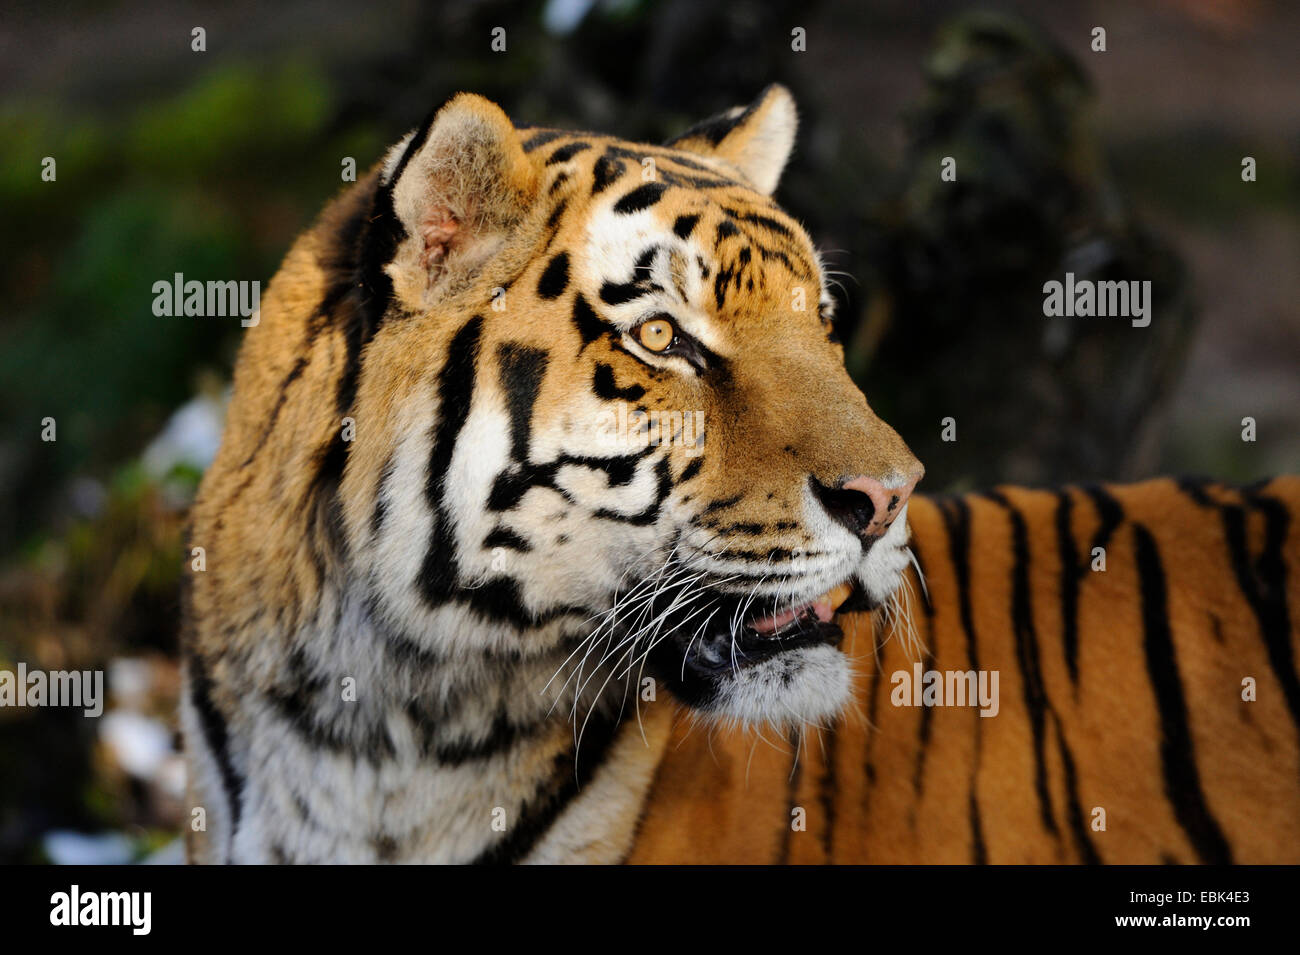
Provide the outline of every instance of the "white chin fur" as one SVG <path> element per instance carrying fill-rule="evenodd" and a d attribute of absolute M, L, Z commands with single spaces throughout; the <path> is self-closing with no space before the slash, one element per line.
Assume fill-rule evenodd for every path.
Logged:
<path fill-rule="evenodd" d="M 883 537 L 871 547 L 858 569 L 858 576 L 861 586 L 875 604 L 884 604 L 900 585 L 911 560 L 909 552 L 905 546 L 911 535 L 906 522 L 907 505 L 903 509 Z"/>
<path fill-rule="evenodd" d="M 724 722 L 734 722 L 743 727 L 774 725 L 793 727 L 806 722 L 820 722 L 836 717 L 852 698 L 849 659 L 835 647 L 823 645 L 789 651 L 729 674 L 724 678 L 717 697 L 709 708 L 710 714 Z"/>

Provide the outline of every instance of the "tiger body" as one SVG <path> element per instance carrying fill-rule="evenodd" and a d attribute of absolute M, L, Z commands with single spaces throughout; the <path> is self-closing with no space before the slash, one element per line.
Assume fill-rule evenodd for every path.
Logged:
<path fill-rule="evenodd" d="M 1181 723 L 1167 694 L 1153 711 L 1140 666 L 1142 577 L 1114 553 L 1105 576 L 1079 578 L 1071 683 L 1063 687 L 1041 586 L 1053 558 L 1037 549 L 1044 497 L 1023 500 L 1032 568 L 1016 535 L 991 525 L 1009 506 L 972 499 L 969 574 L 987 590 L 944 577 L 937 527 L 955 505 L 908 499 L 923 469 L 845 374 L 821 265 L 806 233 L 769 198 L 794 140 L 794 104 L 774 87 L 752 105 L 709 120 L 665 147 L 513 125 L 494 104 L 462 93 L 331 205 L 288 254 L 241 349 L 222 447 L 203 481 L 191 517 L 191 543 L 205 558 L 187 577 L 182 719 L 189 772 L 189 858 L 201 862 L 595 862 L 818 857 L 900 860 L 1089 858 L 1078 838 L 1079 812 L 1112 799 L 1114 827 L 1134 825 L 1135 795 L 1158 791 L 1109 759 L 1155 753 L 1164 734 L 1189 724 L 1195 782 L 1234 859 L 1286 856 L 1296 820 L 1295 735 L 1269 674 L 1293 673 L 1294 632 L 1272 620 L 1253 710 L 1197 669 L 1258 656 L 1260 632 L 1212 572 L 1169 588 L 1168 615 L 1186 707 L 1206 705 Z M 920 623 L 927 662 L 967 669 L 960 616 L 974 614 L 981 667 L 1002 671 L 1002 713 L 973 737 L 969 712 L 884 710 L 869 650 L 881 614 L 895 621 L 912 572 L 908 512 L 934 601 Z M 1196 533 L 1195 553 L 1214 552 L 1213 508 L 1189 523 L 1184 491 L 1161 485 L 1112 490 L 1125 512 L 1114 547 L 1132 547 L 1128 534 Z M 1227 771 L 1204 763 L 1219 747 L 1253 758 L 1252 790 L 1269 801 L 1252 841 L 1224 802 Z M 1192 855 L 1152 802 L 1143 821 L 1157 828 L 1127 850 L 1093 839 L 1100 858 L 1217 857 L 1215 839 L 1200 832 Z M 783 842 L 791 801 L 815 785 L 827 812 L 807 811 L 822 839 Z M 1182 619 L 1186 600 L 1219 600 L 1208 578 L 1223 586 L 1216 642 Z M 1033 626 L 1004 629 L 990 616 L 1011 583 Z M 795 774 L 781 748 L 751 747 L 756 734 L 794 734 L 805 741 Z M 972 844 L 969 805 L 997 795 L 1008 802 L 982 817 Z M 813 754 L 811 726 L 834 723 L 828 762 Z M 1284 480 L 1267 491 L 1288 516 L 1296 510 L 1296 487 Z M 1030 694 L 1017 704 L 1014 666 L 1032 658 Z M 1092 725 L 1119 734 L 1110 746 L 1083 738 Z M 1004 809 L 1025 837 L 1014 843 L 995 817 Z M 880 731 L 867 733 L 852 715 L 866 705 Z M 1285 532 L 1281 567 L 1294 560 L 1295 538 Z M 1186 759 L 1159 778 L 1185 783 Z M 1076 808 L 1062 775 L 1086 788 Z M 1133 694 L 1105 694 L 1109 673 Z M 882 660 L 889 667 L 901 641 L 885 641 Z M 710 740 L 724 765 L 704 764 Z M 1111 635 L 1097 621 L 1127 618 Z M 1033 806 L 1044 832 L 1026 828 Z"/>
<path fill-rule="evenodd" d="M 1300 645 L 1295 567 L 1300 565 L 1300 478 L 1284 478 L 1247 490 L 1164 479 L 1135 484 L 1047 491 L 1006 488 L 994 494 L 912 499 L 908 519 L 930 597 L 913 604 L 914 643 L 905 626 L 859 615 L 849 627 L 846 650 L 855 661 L 855 701 L 842 720 L 790 739 L 708 731 L 681 720 L 661 764 L 630 861 L 722 863 L 1295 863 L 1300 860 L 1300 696 L 1295 667 Z M 997 715 L 982 718 L 979 706 L 902 706 L 893 697 L 918 663 L 924 671 L 999 671 Z M 1253 701 L 1242 699 L 1245 678 L 1257 685 Z M 1093 547 L 1105 548 L 1104 571 L 1092 555 Z"/>

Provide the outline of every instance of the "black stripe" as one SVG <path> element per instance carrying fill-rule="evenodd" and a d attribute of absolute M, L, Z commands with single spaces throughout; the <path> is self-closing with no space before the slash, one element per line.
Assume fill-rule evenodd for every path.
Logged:
<path fill-rule="evenodd" d="M 973 786 L 968 795 L 968 803 L 969 817 L 972 833 L 972 863 L 978 865 L 988 865 L 987 853 L 978 804 Z"/>
<path fill-rule="evenodd" d="M 337 706 L 337 681 L 324 673 L 310 660 L 302 647 L 295 647 L 289 654 L 276 683 L 263 693 L 264 698 L 275 707 L 290 729 L 310 743 L 312 747 L 353 756 L 375 767 L 396 752 L 386 724 L 372 719 L 358 708 Z"/>
<path fill-rule="evenodd" d="M 372 175 L 341 200 L 343 217 L 333 235 L 332 240 L 316 258 L 328 281 L 326 295 L 309 322 L 309 333 L 312 337 L 325 326 L 341 329 L 345 347 L 344 367 L 336 385 L 335 402 L 340 415 L 347 415 L 352 407 L 360 374 L 362 351 L 382 323 L 392 296 L 391 280 L 385 269 L 408 234 L 392 209 L 391 186 L 380 186 L 378 175 Z"/>
<path fill-rule="evenodd" d="M 1168 619 L 1165 576 L 1154 539 L 1144 525 L 1134 524 L 1134 545 L 1141 597 L 1145 656 L 1161 723 L 1161 750 L 1165 790 L 1179 823 L 1187 834 L 1200 860 L 1205 863 L 1229 864 L 1233 861 L 1230 848 L 1205 802 L 1196 765 L 1186 706 Z"/>
<path fill-rule="evenodd" d="M 207 748 L 215 760 L 225 797 L 230 810 L 231 822 L 227 855 L 240 821 L 242 809 L 242 797 L 245 781 L 234 765 L 229 748 L 229 737 L 225 720 L 212 699 L 212 683 L 200 655 L 192 651 L 188 656 L 190 696 L 197 715 Z"/>
<path fill-rule="evenodd" d="M 878 654 L 875 661 L 876 666 L 871 673 L 871 689 L 867 696 L 867 711 L 871 713 L 871 718 L 867 723 L 867 786 L 874 786 L 876 781 L 875 744 L 876 734 L 875 728 L 880 725 L 876 718 L 876 713 L 880 713 L 880 687 L 885 682 L 880 678 L 884 676 L 884 666 Z M 864 792 L 862 801 L 865 808 L 867 801 L 867 791 Z"/>
<path fill-rule="evenodd" d="M 795 239 L 795 233 L 789 226 L 770 216 L 728 208 L 725 210 L 728 215 L 737 220 L 757 225 L 767 231 L 789 240 Z"/>
<path fill-rule="evenodd" d="M 274 428 L 287 399 L 287 390 L 301 375 L 310 360 L 306 355 L 298 358 L 291 370 L 281 382 L 276 402 L 253 448 L 239 467 L 244 468 L 248 467 L 262 448 Z"/>
<path fill-rule="evenodd" d="M 958 591 L 960 620 L 966 639 L 966 646 L 972 669 L 979 670 L 979 660 L 973 615 L 971 596 L 970 549 L 970 515 L 969 506 L 965 500 L 955 497 L 939 501 L 941 515 L 948 538 L 949 557 L 952 564 Z"/>
<path fill-rule="evenodd" d="M 656 176 L 667 185 L 698 189 L 726 188 L 741 185 L 739 180 L 727 177 L 675 151 L 643 146 L 633 149 L 610 144 L 604 154 L 612 159 L 622 159 L 640 167 L 648 156 L 657 159 Z M 668 164 L 695 170 L 704 175 L 692 175 L 673 171 Z"/>
<path fill-rule="evenodd" d="M 606 759 L 617 736 L 620 723 L 616 715 L 601 713 L 592 717 L 582 736 L 580 751 L 567 750 L 556 757 L 549 781 L 524 804 L 519 813 L 519 817 L 498 843 L 483 852 L 474 860 L 474 864 L 513 864 L 524 860 L 549 831 L 580 791 L 580 772 L 593 779 Z"/>
<path fill-rule="evenodd" d="M 425 498 L 434 515 L 432 533 L 420 575 L 420 588 L 426 602 L 435 606 L 448 600 L 455 590 L 458 570 L 455 553 L 455 539 L 445 501 L 446 478 L 458 436 L 468 416 L 474 390 L 475 370 L 483 324 L 482 316 L 474 316 L 459 329 L 450 344 L 447 356 L 438 378 L 438 421 L 426 476 Z"/>
<path fill-rule="evenodd" d="M 969 506 L 963 498 L 955 497 L 938 501 L 959 597 L 959 617 L 966 640 L 967 653 L 971 668 L 978 675 L 980 669 L 970 587 L 970 561 L 971 543 Z M 978 864 L 987 864 L 987 852 L 977 798 L 978 777 L 982 761 L 982 739 L 983 719 L 978 708 L 974 708 L 974 749 L 970 774 L 968 799 L 974 861 Z M 934 608 L 927 597 L 926 603 L 928 619 L 934 616 Z M 931 618 L 931 633 L 935 627 Z"/>
<path fill-rule="evenodd" d="M 581 152 L 590 148 L 590 144 L 582 141 L 571 142 L 558 148 L 550 155 L 546 161 L 546 165 L 548 166 L 568 161 Z"/>
<path fill-rule="evenodd" d="M 662 197 L 667 188 L 663 182 L 652 182 L 641 185 L 627 193 L 614 204 L 613 211 L 618 214 L 631 214 L 651 207 L 657 203 Z"/>
<path fill-rule="evenodd" d="M 1177 484 L 1180 490 L 1191 498 L 1195 503 L 1208 508 L 1217 508 L 1217 503 L 1208 494 L 1206 486 L 1210 482 L 1204 478 L 1184 477 L 1177 480 Z"/>
<path fill-rule="evenodd" d="M 543 130 L 533 135 L 522 143 L 522 148 L 525 153 L 531 152 L 565 135 L 563 131 L 557 130 Z"/>
<path fill-rule="evenodd" d="M 1079 800 L 1077 774 L 1071 752 L 1065 740 L 1064 733 L 1059 716 L 1052 710 L 1053 719 L 1058 745 L 1058 751 L 1064 767 L 1067 798 L 1067 813 L 1070 829 L 1080 854 L 1086 864 L 1093 865 L 1100 864 L 1101 860 L 1092 845 L 1082 807 Z"/>
<path fill-rule="evenodd" d="M 483 544 L 484 549 L 492 549 L 498 547 L 524 552 L 532 552 L 532 546 L 528 541 L 510 529 L 502 527 L 497 527 L 485 537 Z"/>
<path fill-rule="evenodd" d="M 1263 549 L 1255 565 L 1254 586 L 1247 587 L 1248 578 L 1242 577 L 1242 564 L 1234 559 L 1239 581 L 1258 620 L 1261 634 L 1265 642 L 1271 667 L 1282 688 L 1293 721 L 1300 731 L 1300 686 L 1291 641 L 1291 624 L 1288 603 L 1288 571 L 1283 555 L 1283 548 L 1288 532 L 1290 515 L 1283 502 L 1248 492 L 1250 506 L 1265 516 L 1265 540 Z M 1240 539 L 1244 548 L 1244 533 Z"/>
<path fill-rule="evenodd" d="M 714 279 L 715 306 L 720 310 L 725 306 L 727 290 L 735 273 L 735 271 L 729 267 L 720 267 Z"/>
<path fill-rule="evenodd" d="M 539 349 L 516 343 L 505 343 L 498 346 L 497 353 L 499 380 L 506 401 L 511 423 L 511 457 L 517 461 L 527 461 L 530 443 L 532 414 L 549 361 L 547 353 Z"/>
<path fill-rule="evenodd" d="M 744 496 L 743 492 L 724 499 L 718 499 L 711 502 L 701 511 L 702 515 L 706 515 L 724 509 L 728 508 L 741 501 Z"/>
<path fill-rule="evenodd" d="M 674 220 L 673 233 L 683 240 L 690 236 L 699 220 L 699 215 L 691 215 L 680 215 Z"/>
<path fill-rule="evenodd" d="M 625 304 L 638 298 L 661 289 L 657 284 L 640 281 L 618 283 L 606 281 L 602 283 L 600 294 L 601 301 L 608 305 L 615 306 Z"/>
<path fill-rule="evenodd" d="M 758 105 L 762 103 L 766 97 L 766 89 L 756 101 L 733 115 L 730 111 L 710 117 L 692 126 L 666 144 L 671 147 L 693 139 L 703 139 L 715 148 L 733 131 L 747 122 L 753 114 Z"/>
<path fill-rule="evenodd" d="M 423 735 L 423 755 L 435 761 L 441 766 L 452 768 L 493 758 L 513 749 L 521 743 L 537 737 L 547 725 L 545 721 L 520 727 L 512 723 L 503 708 L 497 712 L 486 735 L 480 739 L 461 739 L 437 742 L 433 740 L 438 722 L 436 715 L 424 712 L 416 700 L 406 706 L 407 716 Z"/>
<path fill-rule="evenodd" d="M 604 471 L 609 487 L 626 486 L 635 476 L 638 461 L 656 450 L 653 446 L 648 446 L 633 454 L 608 457 L 583 457 L 563 455 L 556 460 L 539 464 L 527 463 L 513 471 L 502 472 L 495 480 L 487 501 L 487 509 L 498 512 L 510 510 L 517 505 L 529 489 L 540 487 L 555 490 L 572 503 L 577 503 L 555 482 L 559 471 L 565 466 L 577 466 Z"/>
<path fill-rule="evenodd" d="M 1099 485 L 1086 485 L 1081 488 L 1092 501 L 1097 510 L 1101 523 L 1092 540 L 1088 556 L 1090 561 L 1092 551 L 1098 547 L 1106 548 L 1114 532 L 1124 520 L 1124 513 L 1120 503 Z"/>
<path fill-rule="evenodd" d="M 539 625 L 568 614 L 589 613 L 585 608 L 562 605 L 540 613 L 525 606 L 517 580 L 499 575 L 467 589 L 458 586 L 459 566 L 451 514 L 446 499 L 446 476 L 458 437 L 470 412 L 475 382 L 475 371 L 483 325 L 483 316 L 473 316 L 454 336 L 438 381 L 439 402 L 438 419 L 426 477 L 425 498 L 434 514 L 433 527 L 419 578 L 420 595 L 429 606 L 439 606 L 454 598 L 462 601 L 489 620 L 507 622 L 519 628 Z M 516 476 L 507 472 L 498 476 L 489 499 L 490 509 L 503 481 L 516 480 Z M 525 359 L 522 380 L 531 378 L 532 359 Z M 543 465 L 553 482 L 558 461 Z M 527 434 L 518 430 L 512 437 L 526 446 Z M 532 466 L 523 465 L 525 473 Z"/>
<path fill-rule="evenodd" d="M 396 470 L 396 462 L 391 450 L 381 469 L 370 524 L 371 539 L 377 538 L 382 530 L 387 514 L 388 507 L 387 494 L 387 487 Z"/>
<path fill-rule="evenodd" d="M 875 784 L 876 776 L 874 754 L 875 727 L 879 725 L 877 721 L 879 691 L 883 681 L 883 664 L 877 656 L 871 678 L 868 707 L 869 713 L 867 744 L 867 753 L 865 761 L 865 776 L 869 787 Z M 864 809 L 867 802 L 866 797 L 868 793 L 864 788 Z"/>
<path fill-rule="evenodd" d="M 625 171 L 624 164 L 606 154 L 598 158 L 593 168 L 593 174 L 594 180 L 592 190 L 593 195 L 598 194 L 618 179 Z"/>
<path fill-rule="evenodd" d="M 548 238 L 547 243 L 548 249 L 551 242 L 554 238 L 554 230 L 567 209 L 569 200 L 567 196 L 558 202 L 551 212 L 546 222 L 546 229 L 551 233 Z"/>
<path fill-rule="evenodd" d="M 619 387 L 615 380 L 612 367 L 604 363 L 598 363 L 593 378 L 593 386 L 596 396 L 607 401 L 620 400 L 635 402 L 644 396 L 646 392 L 645 388 L 637 383 L 624 388 Z"/>
<path fill-rule="evenodd" d="M 1013 570 L 1012 613 L 1017 663 L 1021 673 L 1025 705 L 1030 715 L 1035 763 L 1035 785 L 1043 824 L 1054 836 L 1058 831 L 1047 780 L 1047 771 L 1044 751 L 1045 737 L 1045 718 L 1048 705 L 1040 667 L 1037 637 L 1033 623 L 1029 582 L 1030 557 L 1027 530 L 1023 516 L 1007 499 L 997 492 L 989 492 L 988 497 L 1003 507 L 1010 519 L 1013 535 Z"/>
<path fill-rule="evenodd" d="M 336 269 L 334 294 L 339 296 L 340 303 L 335 321 L 342 324 L 346 351 L 345 365 L 336 389 L 336 407 L 341 415 L 352 409 L 359 380 L 364 349 L 378 331 L 388 313 L 393 297 L 392 279 L 387 270 L 408 233 L 394 211 L 391 181 L 387 186 L 376 186 L 369 204 L 358 218 L 364 224 L 352 239 L 345 232 L 338 240 L 340 250 L 346 252 L 349 258 L 347 266 Z"/>
<path fill-rule="evenodd" d="M 337 492 L 345 471 L 351 443 L 344 439 L 341 426 L 328 443 L 318 449 L 309 464 L 309 469 L 312 474 L 307 499 L 315 508 L 315 519 L 307 524 L 317 569 L 318 583 L 323 583 L 325 575 L 324 555 L 331 552 L 341 561 L 347 561 L 347 543 L 341 501 Z M 324 536 L 324 546 L 320 543 L 319 536 Z"/>
<path fill-rule="evenodd" d="M 1291 644 L 1291 625 L 1287 597 L 1287 568 L 1282 554 L 1291 516 L 1282 502 L 1251 491 L 1243 493 L 1248 507 L 1264 515 L 1265 535 L 1263 549 L 1257 559 L 1252 560 L 1246 535 L 1246 512 L 1241 506 L 1216 503 L 1203 489 L 1185 480 L 1179 486 L 1200 505 L 1217 509 L 1222 519 L 1230 563 L 1239 587 L 1254 615 L 1267 651 L 1270 666 L 1281 687 L 1293 721 L 1300 732 L 1300 681 L 1297 677 L 1295 658 Z"/>
<path fill-rule="evenodd" d="M 461 648 L 454 653 L 444 652 L 438 646 L 431 647 L 419 642 L 407 633 L 387 627 L 386 622 L 379 619 L 383 611 L 375 604 L 375 599 L 372 595 L 368 600 L 367 610 L 376 622 L 377 639 L 373 642 L 378 650 L 390 658 L 396 666 L 422 669 L 443 668 L 453 665 L 462 658 L 465 648 Z M 487 645 L 474 648 L 471 652 L 486 664 L 490 661 L 493 666 L 515 666 L 524 658 L 518 648 L 505 649 Z M 455 689 L 448 689 L 446 693 L 454 695 Z M 575 642 L 581 638 L 573 637 Z"/>
<path fill-rule="evenodd" d="M 657 483 L 655 498 L 640 512 L 630 515 L 604 508 L 594 511 L 594 517 L 637 526 L 645 526 L 651 524 L 658 518 L 664 502 L 668 497 L 673 487 L 668 459 L 665 455 L 654 464 Z"/>
<path fill-rule="evenodd" d="M 836 773 L 835 760 L 838 738 L 836 730 L 832 726 L 823 736 L 824 762 L 824 770 L 819 783 L 819 799 L 822 809 L 822 839 L 824 852 L 827 863 L 833 862 L 833 844 L 836 815 L 835 811 L 836 781 Z"/>
<path fill-rule="evenodd" d="M 1084 570 L 1080 564 L 1071 529 L 1071 518 L 1073 500 L 1068 490 L 1062 490 L 1057 493 L 1057 504 L 1054 521 L 1057 538 L 1058 559 L 1060 564 L 1059 577 L 1064 654 L 1069 674 L 1077 692 L 1078 678 L 1078 611 L 1079 589 Z"/>
<path fill-rule="evenodd" d="M 573 311 L 573 320 L 582 338 L 583 348 L 604 335 L 612 332 L 614 327 L 601 319 L 590 306 L 583 295 L 579 292 L 575 297 Z"/>
<path fill-rule="evenodd" d="M 539 279 L 537 289 L 538 294 L 542 299 L 552 300 L 560 296 L 568 286 L 569 276 L 569 257 L 567 252 L 560 252 L 549 262 Z"/>
<path fill-rule="evenodd" d="M 790 852 L 790 843 L 793 833 L 792 823 L 794 811 L 797 807 L 798 791 L 803 768 L 803 764 L 799 757 L 802 740 L 797 730 L 791 734 L 790 739 L 793 751 L 791 771 L 788 777 L 787 806 L 782 835 L 775 864 L 784 865 L 789 864 Z"/>
<path fill-rule="evenodd" d="M 922 705 L 918 725 L 918 743 L 912 780 L 914 794 L 919 798 L 922 792 L 925 764 L 929 743 L 932 735 L 934 707 Z M 922 657 L 923 676 L 932 669 L 934 662 L 934 655 L 928 646 Z M 914 826 L 916 819 L 914 811 L 910 816 Z"/>

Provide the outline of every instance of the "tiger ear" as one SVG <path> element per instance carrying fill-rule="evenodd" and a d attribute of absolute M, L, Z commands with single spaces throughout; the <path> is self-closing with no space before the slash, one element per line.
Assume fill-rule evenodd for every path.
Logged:
<path fill-rule="evenodd" d="M 759 191 L 769 196 L 774 192 L 793 147 L 798 123 L 797 110 L 792 96 L 785 86 L 775 84 L 768 86 L 749 107 L 738 106 L 698 124 L 667 144 L 672 147 L 723 160 L 735 167 Z"/>
<path fill-rule="evenodd" d="M 528 213 L 537 193 L 537 172 L 523 150 L 515 128 L 501 108 L 483 97 L 462 92 L 446 103 L 429 122 L 391 150 L 383 168 L 381 182 L 390 189 L 393 212 L 406 231 L 388 268 L 396 293 L 411 304 L 426 304 L 463 286 L 504 243 L 512 228 Z"/>

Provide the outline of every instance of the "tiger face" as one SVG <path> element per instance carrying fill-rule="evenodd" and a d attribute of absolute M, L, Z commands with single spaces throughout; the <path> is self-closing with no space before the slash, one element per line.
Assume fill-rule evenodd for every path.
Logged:
<path fill-rule="evenodd" d="M 386 626 L 425 648 L 529 657 L 558 653 L 569 667 L 555 682 L 591 696 L 614 680 L 652 675 L 693 708 L 746 723 L 816 720 L 838 712 L 849 696 L 849 669 L 833 614 L 889 600 L 909 562 L 905 505 L 924 469 L 896 433 L 876 417 L 845 371 L 822 266 L 807 233 L 770 199 L 793 144 L 797 116 L 788 91 L 772 86 L 753 104 L 707 121 L 665 147 L 513 125 L 494 103 L 463 93 L 392 150 L 379 172 L 363 238 L 361 286 L 377 317 L 366 336 L 356 394 L 357 431 L 342 486 L 350 549 L 369 576 L 369 611 Z"/>

